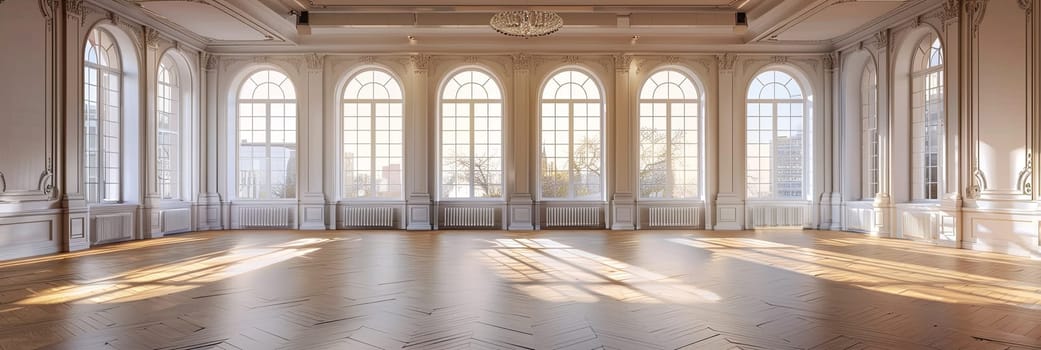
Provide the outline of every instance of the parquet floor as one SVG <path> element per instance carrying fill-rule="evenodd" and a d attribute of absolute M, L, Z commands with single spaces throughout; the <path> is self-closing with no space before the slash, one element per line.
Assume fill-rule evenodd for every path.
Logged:
<path fill-rule="evenodd" d="M 1041 261 L 835 232 L 558 231 L 527 233 L 492 231 L 436 232 L 371 232 L 222 231 L 198 233 L 106 246 L 83 252 L 0 262 L 0 348 L 119 349 L 847 349 L 1041 349 Z"/>

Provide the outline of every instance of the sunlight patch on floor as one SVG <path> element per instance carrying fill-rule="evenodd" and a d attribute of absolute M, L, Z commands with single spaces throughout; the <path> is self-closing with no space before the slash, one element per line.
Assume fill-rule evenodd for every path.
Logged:
<path fill-rule="evenodd" d="M 550 239 L 497 239 L 490 242 L 494 247 L 481 250 L 478 258 L 501 278 L 531 296 L 544 301 L 594 303 L 606 298 L 629 303 L 658 304 L 666 303 L 679 304 L 689 304 L 719 302 L 720 296 L 715 293 L 664 275 L 617 260 L 572 247 Z"/>
<path fill-rule="evenodd" d="M 818 278 L 851 285 L 870 290 L 921 299 L 951 303 L 984 304 L 1005 304 L 1041 310 L 1041 284 L 1034 284 L 928 266 L 846 254 L 825 250 L 802 247 L 750 238 L 672 238 L 667 241 L 706 250 L 718 255 L 769 266 Z M 865 241 L 860 244 L 874 243 Z"/>

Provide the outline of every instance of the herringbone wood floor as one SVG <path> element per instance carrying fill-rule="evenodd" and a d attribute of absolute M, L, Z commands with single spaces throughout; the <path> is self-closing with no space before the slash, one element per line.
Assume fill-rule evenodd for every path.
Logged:
<path fill-rule="evenodd" d="M 936 247 L 905 241 L 875 239 L 854 234 L 814 231 L 741 232 L 642 231 L 638 232 L 574 231 L 526 233 L 491 231 L 443 232 L 330 232 L 226 231 L 198 233 L 107 246 L 84 252 L 0 262 L 0 348 L 133 349 L 375 349 L 600 349 L 919 349 L 1041 349 L 1041 262 L 1016 257 Z"/>

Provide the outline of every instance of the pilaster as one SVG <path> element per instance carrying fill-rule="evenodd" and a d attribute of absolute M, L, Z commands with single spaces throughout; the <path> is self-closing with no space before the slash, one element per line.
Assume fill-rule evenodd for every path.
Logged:
<path fill-rule="evenodd" d="M 202 230 L 218 230 L 224 228 L 221 208 L 222 200 L 219 193 L 218 170 L 218 113 L 218 69 L 219 57 L 203 52 L 200 56 L 200 75 L 202 83 L 200 87 L 200 116 L 199 131 L 201 143 L 199 156 L 200 172 L 200 190 L 196 204 L 196 228 Z"/>
<path fill-rule="evenodd" d="M 429 162 L 430 156 L 430 124 L 428 112 L 430 106 L 428 102 L 427 92 L 429 87 L 428 72 L 431 56 L 424 54 L 410 55 L 410 65 L 412 72 L 409 96 L 413 96 L 407 103 L 406 125 L 412 126 L 406 128 L 406 154 L 408 154 L 406 170 L 406 187 L 409 194 L 407 200 L 405 217 L 406 229 L 411 230 L 432 230 L 432 223 L 436 216 L 432 215 L 433 205 L 430 190 Z"/>
<path fill-rule="evenodd" d="M 298 177 L 298 188 L 301 194 L 298 200 L 298 222 L 300 230 L 326 230 L 326 215 L 325 196 L 323 191 L 324 141 L 324 122 L 323 113 L 324 109 L 323 78 L 324 56 L 317 54 L 311 54 L 306 57 L 307 66 L 306 73 L 307 98 L 301 112 L 304 118 L 300 118 L 299 125 L 300 129 L 298 143 L 300 149 L 297 153 L 305 157 L 298 157 L 300 163 Z"/>
<path fill-rule="evenodd" d="M 894 173 L 892 167 L 892 143 L 896 134 L 892 127 L 893 123 L 892 99 L 893 93 L 892 83 L 893 79 L 893 68 L 889 62 L 888 31 L 881 31 L 876 37 L 877 41 L 874 47 L 878 70 L 877 75 L 877 85 L 881 88 L 878 94 L 879 106 L 877 110 L 878 116 L 879 158 L 879 192 L 875 194 L 874 207 L 874 228 L 871 230 L 881 237 L 890 237 L 894 230 L 891 218 L 895 215 L 894 202 L 892 196 L 892 177 Z"/>
<path fill-rule="evenodd" d="M 838 180 L 842 173 L 841 144 L 835 140 L 836 135 L 842 135 L 843 131 L 842 119 L 837 105 L 839 93 L 838 75 L 836 69 L 841 66 L 840 56 L 837 52 L 823 56 L 824 70 L 824 89 L 825 95 L 823 101 L 825 107 L 824 114 L 824 170 L 823 192 L 820 198 L 820 214 L 818 226 L 820 229 L 837 230 L 842 230 L 842 197 L 840 191 L 841 185 Z M 857 176 L 852 173 L 847 176 Z"/>
<path fill-rule="evenodd" d="M 522 53 L 512 56 L 513 65 L 512 112 L 509 116 L 511 121 L 513 154 L 508 176 L 512 191 L 509 198 L 507 220 L 509 230 L 534 230 L 534 197 L 532 193 L 530 170 L 535 168 L 531 158 L 533 146 L 530 137 L 535 124 L 535 119 L 531 110 L 531 101 L 530 74 L 533 64 L 533 59 L 530 55 Z"/>
<path fill-rule="evenodd" d="M 614 55 L 615 70 L 614 109 L 613 114 L 606 120 L 614 120 L 614 143 L 608 142 L 607 154 L 613 155 L 612 161 L 607 168 L 613 169 L 614 178 L 611 182 L 614 189 L 611 201 L 611 213 L 610 217 L 612 230 L 633 230 L 636 226 L 636 205 L 634 193 L 635 183 L 631 156 L 633 147 L 632 136 L 635 124 L 629 102 L 632 98 L 631 81 L 633 57 L 629 55 Z"/>
<path fill-rule="evenodd" d="M 715 221 L 714 230 L 742 230 L 744 220 L 744 205 L 743 196 L 738 193 L 738 180 L 741 175 L 739 163 L 734 161 L 744 159 L 742 149 L 737 143 L 745 137 L 736 138 L 737 133 L 735 120 L 739 117 L 735 111 L 736 102 L 734 96 L 735 92 L 735 84 L 734 69 L 736 58 L 732 53 L 716 55 L 718 82 L 719 86 L 717 95 L 718 117 L 718 154 L 729 154 L 731 157 L 718 157 L 718 192 L 716 196 Z"/>
<path fill-rule="evenodd" d="M 91 232 L 89 222 L 87 205 L 83 191 L 83 149 L 83 130 L 82 103 L 64 103 L 65 127 L 64 147 L 65 191 L 62 202 L 67 211 L 67 220 L 65 224 L 65 239 L 64 250 L 71 252 L 89 248 Z M 64 53 L 81 53 L 83 44 L 79 38 L 84 38 L 86 28 L 82 24 L 84 14 L 81 0 L 70 0 L 63 3 L 66 17 L 64 28 Z M 78 59 L 65 59 L 65 89 L 64 96 L 66 101 L 83 101 L 82 88 L 83 61 L 78 54 L 67 54 L 60 57 L 72 56 Z"/>
<path fill-rule="evenodd" d="M 143 177 L 142 182 L 144 189 L 144 199 L 142 203 L 142 238 L 150 239 L 163 237 L 164 234 L 160 223 L 160 209 L 161 195 L 158 190 L 157 177 L 157 120 L 156 103 L 157 69 L 159 60 L 158 33 L 154 28 L 144 27 L 143 43 L 144 63 L 142 74 L 145 83 L 143 91 L 146 101 L 142 104 L 144 108 L 144 131 L 142 140 L 144 144 L 143 161 L 141 165 Z"/>

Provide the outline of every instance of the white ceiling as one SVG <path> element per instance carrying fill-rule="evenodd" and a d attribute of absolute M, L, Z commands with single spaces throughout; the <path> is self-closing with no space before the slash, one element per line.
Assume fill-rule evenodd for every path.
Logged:
<path fill-rule="evenodd" d="M 350 51 L 354 52 L 477 51 L 527 50 L 534 51 L 708 51 L 763 52 L 767 51 L 818 52 L 829 50 L 835 41 L 912 5 L 936 0 L 541 0 L 184 0 L 122 0 L 135 2 L 149 14 L 192 36 L 205 38 L 207 49 L 218 52 L 267 52 Z M 565 19 L 565 28 L 548 37 L 524 40 L 502 36 L 487 26 L 489 18 L 496 12 L 508 8 L 536 8 L 558 11 Z M 747 13 L 749 25 L 735 25 L 734 19 L 737 12 Z M 310 22 L 298 26 L 296 13 L 307 11 Z"/>
<path fill-rule="evenodd" d="M 259 30 L 248 25 L 241 20 L 207 3 L 188 1 L 149 1 L 139 3 L 142 7 L 167 20 L 191 31 L 200 36 L 217 41 L 259 41 L 271 39 Z"/>

